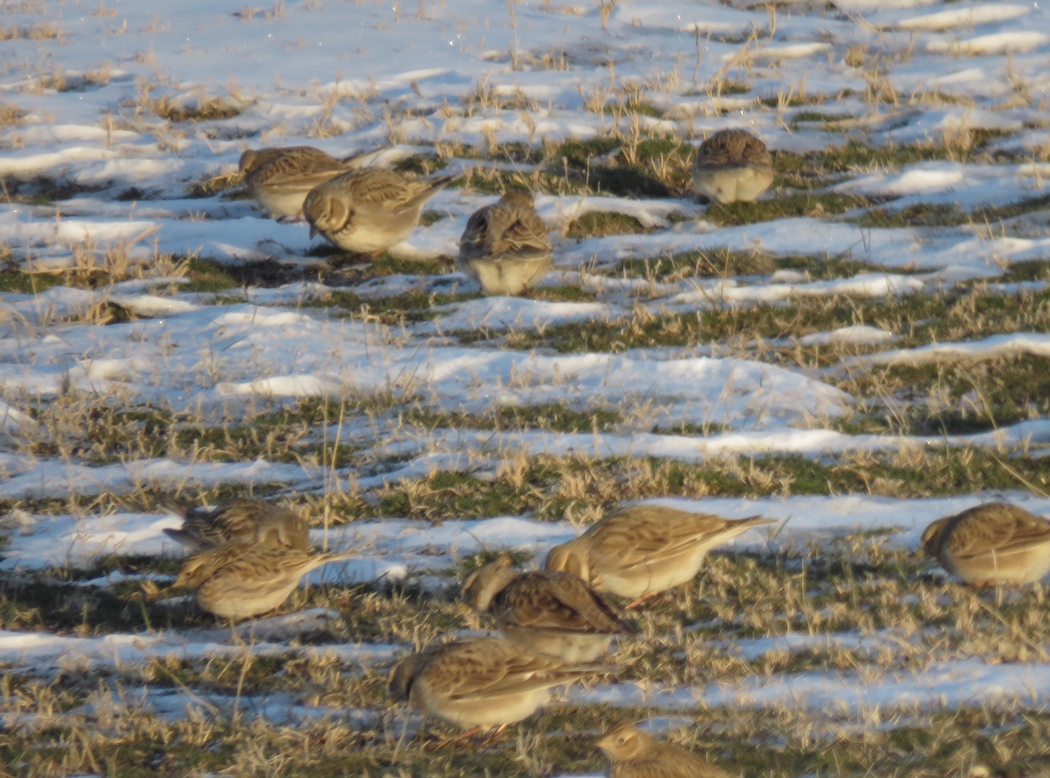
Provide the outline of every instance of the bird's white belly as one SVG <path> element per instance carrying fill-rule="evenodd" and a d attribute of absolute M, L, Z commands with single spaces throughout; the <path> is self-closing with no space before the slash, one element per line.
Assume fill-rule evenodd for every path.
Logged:
<path fill-rule="evenodd" d="M 530 716 L 548 700 L 549 692 L 546 688 L 513 695 L 501 696 L 489 699 L 467 698 L 459 700 L 451 700 L 446 697 L 432 696 L 428 690 L 417 683 L 411 691 L 414 698 L 419 691 L 422 701 L 422 708 L 433 715 L 463 728 L 496 726 L 517 722 Z"/>

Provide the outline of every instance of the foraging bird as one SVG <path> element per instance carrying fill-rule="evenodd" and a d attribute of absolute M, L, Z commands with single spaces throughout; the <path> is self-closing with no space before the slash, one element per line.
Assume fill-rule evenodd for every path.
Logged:
<path fill-rule="evenodd" d="M 190 557 L 185 561 L 174 586 L 195 590 L 197 602 L 202 609 L 219 617 L 234 620 L 249 618 L 277 608 L 286 600 L 298 585 L 303 575 L 324 564 L 356 556 L 354 552 L 334 554 L 276 547 L 258 543 L 235 543 L 204 551 Z"/>
<path fill-rule="evenodd" d="M 535 211 L 533 196 L 530 192 L 512 191 L 504 194 L 496 203 L 480 208 L 471 216 L 461 237 L 457 265 L 459 269 L 479 282 L 486 295 L 518 295 L 538 282 L 550 270 L 552 250 L 547 227 Z"/>
<path fill-rule="evenodd" d="M 583 535 L 551 549 L 545 561 L 545 570 L 568 572 L 583 579 L 598 593 L 608 592 L 635 600 L 632 607 L 642 600 L 691 580 L 699 571 L 709 550 L 753 528 L 776 522 L 758 516 L 736 520 L 700 513 L 692 513 L 659 506 L 641 505 L 625 509 L 606 517 L 590 527 Z"/>
<path fill-rule="evenodd" d="M 494 615 L 504 636 L 515 644 L 533 652 L 557 657 L 566 662 L 593 661 L 605 651 L 615 636 L 637 632 L 637 628 L 619 617 L 615 609 L 578 577 L 567 573 L 543 571 L 522 572 L 511 569 L 511 558 L 504 556 L 496 561 L 478 568 L 465 581 L 462 588 L 463 599 L 480 611 L 487 611 Z"/>
<path fill-rule="evenodd" d="M 367 154 L 338 159 L 318 149 L 307 146 L 281 148 L 249 149 L 242 153 L 239 165 L 249 192 L 255 200 L 275 218 L 294 219 L 301 216 L 304 202 L 309 192 L 317 186 L 358 166 L 357 162 Z"/>
<path fill-rule="evenodd" d="M 922 534 L 922 546 L 927 555 L 937 559 L 946 570 L 960 578 L 965 583 L 980 586 L 999 584 L 1021 584 L 1037 582 L 1050 573 L 1050 521 L 1018 507 L 1005 503 L 988 503 L 932 522 Z"/>
<path fill-rule="evenodd" d="M 438 645 L 404 657 L 393 666 L 389 679 L 389 689 L 394 699 L 410 702 L 417 710 L 437 717 L 462 728 L 501 727 L 526 718 L 547 702 L 551 687 L 569 684 L 589 674 L 614 670 L 612 666 L 589 663 L 564 663 L 552 657 L 533 654 L 509 640 L 497 638 L 479 638 Z"/>
<path fill-rule="evenodd" d="M 274 505 L 262 500 L 245 498 L 237 498 L 226 504 L 210 509 L 177 504 L 168 509 L 184 520 L 181 529 L 163 529 L 168 536 L 195 551 L 201 551 L 232 543 L 260 543 L 280 547 L 304 550 L 309 547 L 309 527 L 303 519 L 287 507 Z"/>
<path fill-rule="evenodd" d="M 699 192 L 720 203 L 747 202 L 753 201 L 769 188 L 774 177 L 771 159 L 765 144 L 757 137 L 744 129 L 724 129 L 713 134 L 702 143 L 698 150 L 694 166 L 694 182 Z"/>
<path fill-rule="evenodd" d="M 597 744 L 610 762 L 605 774 L 607 778 L 731 778 L 730 774 L 704 759 L 686 750 L 665 742 L 659 741 L 639 730 L 632 723 L 624 723 L 609 730 Z"/>
<path fill-rule="evenodd" d="M 453 180 L 452 175 L 431 179 L 419 179 L 396 171 L 379 168 L 368 168 L 343 173 L 314 188 L 307 196 L 303 206 L 303 214 L 311 226 L 311 237 L 318 233 L 343 250 L 355 253 L 376 255 L 408 238 L 418 224 L 424 204 Z"/>

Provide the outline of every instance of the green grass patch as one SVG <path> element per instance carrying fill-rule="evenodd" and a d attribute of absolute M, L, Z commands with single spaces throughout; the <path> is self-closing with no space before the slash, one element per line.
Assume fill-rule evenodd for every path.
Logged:
<path fill-rule="evenodd" d="M 644 137 L 635 142 L 627 142 L 618 139 L 603 137 L 584 140 L 570 140 L 546 150 L 553 170 L 558 165 L 569 179 L 584 181 L 591 193 L 630 197 L 666 197 L 672 195 L 675 189 L 687 187 L 690 183 L 693 148 L 680 140 L 663 137 Z M 615 158 L 603 164 L 594 164 L 594 157 L 606 157 L 615 149 L 621 150 Z"/>
<path fill-rule="evenodd" d="M 853 118 L 851 114 L 838 112 L 826 112 L 810 109 L 796 112 L 789 121 L 789 127 L 793 130 L 801 129 L 805 125 L 817 124 L 824 125 L 823 129 L 829 129 L 831 125 Z"/>
<path fill-rule="evenodd" d="M 837 295 L 830 297 L 793 297 L 781 302 L 723 306 L 684 313 L 657 313 L 641 307 L 616 320 L 592 320 L 548 327 L 542 333 L 517 333 L 518 348 L 543 347 L 566 353 L 595 352 L 618 353 L 628 349 L 667 346 L 675 347 L 715 342 L 747 345 L 756 339 L 771 340 L 794 338 L 854 325 L 869 325 L 887 330 L 899 336 L 895 346 L 908 347 L 985 337 L 988 332 L 1044 331 L 1050 324 L 1050 290 L 1026 291 L 1014 294 L 997 293 L 981 285 L 913 294 L 879 297 Z M 792 359 L 794 363 L 824 366 L 828 361 Z M 838 354 L 823 347 L 800 354 Z"/>
<path fill-rule="evenodd" d="M 539 405 L 503 407 L 481 416 L 464 413 L 440 413 L 416 407 L 405 412 L 401 418 L 406 423 L 424 427 L 429 430 L 466 428 L 505 431 L 536 429 L 547 431 L 573 433 L 611 430 L 623 421 L 619 413 L 611 409 L 582 410 L 571 408 L 561 403 Z"/>
<path fill-rule="evenodd" d="M 66 280 L 63 275 L 55 273 L 27 273 L 13 268 L 0 268 L 0 292 L 32 294 L 38 294 L 54 287 L 63 285 Z"/>
<path fill-rule="evenodd" d="M 216 260 L 194 257 L 186 261 L 186 276 L 189 280 L 177 288 L 184 292 L 223 292 L 233 289 L 239 289 L 249 286 L 261 286 L 269 274 L 271 287 L 282 276 L 287 277 L 286 272 L 275 262 L 250 262 L 250 264 L 237 266 L 224 264 Z"/>
<path fill-rule="evenodd" d="M 395 275 L 435 275 L 451 272 L 451 262 L 444 258 L 426 259 L 412 259 L 394 256 L 386 251 L 374 258 L 356 254 L 349 254 L 338 248 L 327 243 L 311 249 L 308 254 L 312 256 L 326 257 L 331 268 L 340 272 L 341 276 L 348 278 L 355 284 L 364 282 L 373 278 Z"/>
<path fill-rule="evenodd" d="M 789 270 L 805 274 L 807 280 L 816 281 L 850 277 L 865 273 L 886 273 L 886 267 L 848 258 L 848 255 L 836 256 L 794 255 L 780 256 L 758 251 L 744 252 L 721 248 L 710 250 L 684 252 L 679 254 L 645 258 L 631 258 L 623 260 L 613 270 L 613 274 L 634 278 L 645 278 L 665 282 L 697 277 L 704 278 L 726 278 L 770 275 L 778 271 Z M 895 269 L 894 272 L 908 272 Z"/>
<path fill-rule="evenodd" d="M 28 180 L 11 177 L 0 178 L 0 189 L 6 201 L 37 206 L 50 206 L 56 203 L 68 200 L 81 194 L 97 192 L 100 188 L 76 183 L 68 180 L 38 176 Z"/>
<path fill-rule="evenodd" d="M 999 280 L 1005 283 L 1027 282 L 1034 281 L 1045 281 L 1050 280 L 1050 259 L 1038 259 L 1016 262 L 1008 267 Z"/>
<path fill-rule="evenodd" d="M 393 169 L 402 172 L 410 173 L 425 177 L 444 170 L 448 164 L 448 160 L 439 156 L 428 154 L 421 154 L 404 159 L 399 161 L 393 165 Z"/>
<path fill-rule="evenodd" d="M 566 234 L 568 238 L 581 239 L 614 235 L 647 233 L 653 231 L 645 228 L 637 218 L 627 214 L 615 212 L 587 212 L 569 224 Z"/>
<path fill-rule="evenodd" d="M 1027 420 L 1050 416 L 1050 358 L 1024 354 L 975 361 L 947 362 L 918 366 L 892 366 L 885 368 L 872 368 L 870 376 L 857 380 L 855 385 L 870 396 L 886 391 L 903 400 L 895 414 L 881 413 L 867 429 L 874 432 L 904 432 L 908 434 L 941 436 L 979 433 Z"/>
<path fill-rule="evenodd" d="M 872 208 L 854 221 L 862 227 L 871 228 L 899 229 L 911 227 L 932 227 L 955 226 L 966 222 L 969 217 L 952 204 L 917 204 L 900 208 Z"/>
<path fill-rule="evenodd" d="M 469 472 L 441 472 L 422 478 L 388 483 L 372 500 L 348 499 L 335 508 L 342 520 L 395 517 L 432 522 L 528 513 L 540 519 L 561 520 L 582 510 L 610 510 L 626 500 L 673 496 L 755 498 L 781 495 L 811 495 L 861 493 L 903 498 L 941 496 L 969 493 L 975 483 L 988 490 L 1019 488 L 1018 482 L 996 462 L 994 453 L 980 448 L 919 446 L 889 452 L 846 454 L 832 461 L 789 455 L 727 457 L 697 464 L 658 459 L 561 457 L 542 456 L 515 464 L 492 477 L 479 478 Z M 1010 466 L 1039 488 L 1050 489 L 1050 463 L 1044 459 L 1011 459 Z"/>
<path fill-rule="evenodd" d="M 787 218 L 806 217 L 820 218 L 839 214 L 856 209 L 866 207 L 871 203 L 867 197 L 828 191 L 818 193 L 807 191 L 794 191 L 751 202 L 720 203 L 710 202 L 705 210 L 704 218 L 721 226 L 734 226 Z"/>
<path fill-rule="evenodd" d="M 603 108 L 604 113 L 614 115 L 621 115 L 625 113 L 646 116 L 654 118 L 662 118 L 665 114 L 664 110 L 649 101 L 639 98 L 634 98 L 624 101 L 607 103 Z"/>

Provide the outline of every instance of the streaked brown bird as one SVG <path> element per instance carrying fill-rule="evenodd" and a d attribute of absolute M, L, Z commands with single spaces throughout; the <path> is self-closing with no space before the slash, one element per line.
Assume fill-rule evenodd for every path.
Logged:
<path fill-rule="evenodd" d="M 376 255 L 408 238 L 418 224 L 425 203 L 453 180 L 453 175 L 423 180 L 403 173 L 380 168 L 366 168 L 341 174 L 319 185 L 308 194 L 303 206 L 303 214 L 311 226 L 311 237 L 318 232 L 334 245 L 348 252 Z"/>
<path fill-rule="evenodd" d="M 295 219 L 301 216 L 305 199 L 310 191 L 320 184 L 357 167 L 356 161 L 364 155 L 357 155 L 338 159 L 317 148 L 307 146 L 279 147 L 248 150 L 242 153 L 239 165 L 249 192 L 256 201 L 276 219 Z"/>
<path fill-rule="evenodd" d="M 702 143 L 698 150 L 694 165 L 694 180 L 697 190 L 712 200 L 722 203 L 745 202 L 753 201 L 769 188 L 774 178 L 771 158 L 765 144 L 757 137 L 744 129 L 724 129 L 713 134 Z"/>
<path fill-rule="evenodd" d="M 730 774 L 708 761 L 686 750 L 665 742 L 659 741 L 639 730 L 632 723 L 624 723 L 609 730 L 597 743 L 610 762 L 605 774 L 607 778 L 733 778 Z"/>
<path fill-rule="evenodd" d="M 528 717 L 548 701 L 551 688 L 572 683 L 590 674 L 613 671 L 613 666 L 588 663 L 566 663 L 549 656 L 535 654 L 506 639 L 494 638 L 478 638 L 438 645 L 404 657 L 393 666 L 389 679 L 390 692 L 396 700 L 407 701 L 418 710 L 465 729 L 501 727 Z"/>
<path fill-rule="evenodd" d="M 736 520 L 700 513 L 692 513 L 659 506 L 641 505 L 627 508 L 604 518 L 593 525 L 582 536 L 551 549 L 545 561 L 546 570 L 568 572 L 583 579 L 596 591 L 636 599 L 629 608 L 648 597 L 690 581 L 698 573 L 709 550 L 755 527 L 775 523 L 775 520 L 753 517 Z"/>
<path fill-rule="evenodd" d="M 550 269 L 552 250 L 547 227 L 535 211 L 533 195 L 529 192 L 513 191 L 504 194 L 496 203 L 480 208 L 471 216 L 461 237 L 457 264 L 460 270 L 477 280 L 486 295 L 517 295 L 536 284 Z"/>
<path fill-rule="evenodd" d="M 164 529 L 166 535 L 197 552 L 232 543 L 260 543 L 280 547 L 306 550 L 309 546 L 309 529 L 306 521 L 287 507 L 272 504 L 263 500 L 239 498 L 213 508 L 193 507 L 180 504 L 172 505 L 169 509 L 184 520 L 181 529 Z"/>
<path fill-rule="evenodd" d="M 1013 505 L 998 502 L 981 505 L 932 522 L 922 534 L 923 550 L 931 557 L 937 559 L 946 570 L 968 584 L 979 586 L 1002 584 L 1023 584 L 1041 581 L 1050 571 L 1050 521 Z"/>
<path fill-rule="evenodd" d="M 505 637 L 520 646 L 536 653 L 554 656 L 566 662 L 584 662 L 596 660 L 608 647 L 614 637 L 637 632 L 637 627 L 621 618 L 613 607 L 579 578 L 567 573 L 540 571 L 523 572 L 512 569 L 510 558 L 505 556 L 476 570 L 465 580 L 462 589 L 463 599 L 478 610 L 492 614 Z"/>
<path fill-rule="evenodd" d="M 256 543 L 236 543 L 197 553 L 185 561 L 174 585 L 195 591 L 197 603 L 202 609 L 219 617 L 234 620 L 249 618 L 275 609 L 283 603 L 297 587 L 303 575 L 322 565 L 356 556 L 355 552 L 332 554 L 277 547 Z"/>

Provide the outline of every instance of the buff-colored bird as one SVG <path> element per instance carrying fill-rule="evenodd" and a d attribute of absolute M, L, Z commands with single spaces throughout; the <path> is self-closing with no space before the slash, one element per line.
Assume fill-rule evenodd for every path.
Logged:
<path fill-rule="evenodd" d="M 168 509 L 183 519 L 183 526 L 179 529 L 164 529 L 166 535 L 197 552 L 232 543 L 260 543 L 274 546 L 304 550 L 309 547 L 309 527 L 303 519 L 287 507 L 274 505 L 263 500 L 240 498 L 214 508 L 191 507 L 179 504 Z"/>
<path fill-rule="evenodd" d="M 305 146 L 249 150 L 242 153 L 239 165 L 249 192 L 256 201 L 276 219 L 295 219 L 301 216 L 304 202 L 309 192 L 319 185 L 358 166 L 358 162 L 365 154 L 339 159 L 313 147 Z"/>
<path fill-rule="evenodd" d="M 395 664 L 390 673 L 389 686 L 392 696 L 399 701 L 409 701 L 417 710 L 437 717 L 464 729 L 501 727 L 525 719 L 548 701 L 551 688 L 572 683 L 589 674 L 612 671 L 614 667 L 590 663 L 566 663 L 549 656 L 538 655 L 526 650 L 509 640 L 497 638 L 479 638 L 442 644 L 405 657 Z"/>
<path fill-rule="evenodd" d="M 566 662 L 592 662 L 606 650 L 614 637 L 638 631 L 635 626 L 620 618 L 615 609 L 578 577 L 567 573 L 543 571 L 522 572 L 514 570 L 508 557 L 501 558 L 474 571 L 465 581 L 462 588 L 463 599 L 478 610 L 492 613 L 505 637 L 517 645 L 539 654 L 554 656 Z"/>
<path fill-rule="evenodd" d="M 713 134 L 702 143 L 697 153 L 694 168 L 694 180 L 697 190 L 718 203 L 752 202 L 770 187 L 774 177 L 771 158 L 763 142 L 748 131 L 741 129 L 724 129 Z"/>
<path fill-rule="evenodd" d="M 236 543 L 201 552 L 190 557 L 185 561 L 174 586 L 195 590 L 198 604 L 202 609 L 219 617 L 234 620 L 249 618 L 277 608 L 287 599 L 298 585 L 303 575 L 325 564 L 356 556 L 354 552 L 334 554 L 276 547 L 257 543 Z"/>
<path fill-rule="evenodd" d="M 311 237 L 318 232 L 336 246 L 348 252 L 376 255 L 408 238 L 418 224 L 425 203 L 454 179 L 452 175 L 431 179 L 420 179 L 396 171 L 379 168 L 367 168 L 351 171 L 335 177 L 313 189 L 307 196 L 303 206 L 304 215 L 311 226 Z"/>
<path fill-rule="evenodd" d="M 535 211 L 533 196 L 530 192 L 515 191 L 504 194 L 496 203 L 480 208 L 470 218 L 460 240 L 458 268 L 479 282 L 486 295 L 517 295 L 535 285 L 550 269 L 552 252 L 547 226 Z"/>
<path fill-rule="evenodd" d="M 665 742 L 659 741 L 639 730 L 630 722 L 615 727 L 606 733 L 597 744 L 610 762 L 605 774 L 607 778 L 732 778 L 730 774 L 708 761 L 686 750 Z"/>
<path fill-rule="evenodd" d="M 776 522 L 758 517 L 735 520 L 702 513 L 692 513 L 659 506 L 639 505 L 622 510 L 599 521 L 578 538 L 551 549 L 544 564 L 547 570 L 568 572 L 583 579 L 596 591 L 636 599 L 631 608 L 641 600 L 689 581 L 698 573 L 709 550 L 753 528 Z"/>
<path fill-rule="evenodd" d="M 930 556 L 937 559 L 946 570 L 970 585 L 1022 584 L 1040 581 L 1050 572 L 1050 521 L 1018 507 L 1005 503 L 989 503 L 931 522 L 922 535 L 923 550 Z"/>

